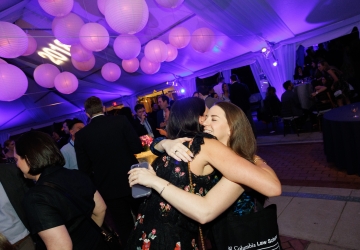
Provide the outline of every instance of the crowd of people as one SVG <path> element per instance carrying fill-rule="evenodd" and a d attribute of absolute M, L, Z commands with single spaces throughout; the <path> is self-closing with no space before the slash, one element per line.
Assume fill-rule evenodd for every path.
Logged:
<path fill-rule="evenodd" d="M 112 227 L 118 234 L 125 249 L 167 249 L 171 248 L 196 249 L 203 244 L 203 234 L 220 248 L 226 245 L 224 236 L 216 232 L 219 227 L 226 227 L 226 221 L 220 218 L 231 216 L 243 216 L 263 209 L 265 198 L 281 194 L 281 185 L 273 170 L 256 153 L 256 142 L 247 113 L 247 105 L 243 106 L 244 110 L 231 103 L 231 87 L 225 86 L 223 96 L 228 99 L 221 102 L 209 94 L 207 89 L 199 89 L 199 98 L 190 97 L 171 102 L 168 96 L 160 95 L 152 113 L 147 114 L 144 105 L 140 103 L 133 108 L 134 116 L 128 106 L 116 115 L 107 115 L 101 100 L 94 96 L 87 99 L 83 107 L 90 121 L 86 124 L 77 118 L 64 120 L 60 129 L 55 129 L 51 135 L 35 130 L 25 133 L 15 140 L 7 140 L 2 157 L 7 163 L 0 166 L 0 206 L 7 211 L 0 213 L 0 229 L 1 243 L 19 249 L 111 249 L 98 231 L 103 222 Z M 144 134 L 154 138 L 151 148 L 159 156 L 148 169 L 129 171 L 131 165 L 138 163 L 136 155 L 144 150 L 140 139 Z M 137 184 L 151 187 L 154 191 L 149 198 L 134 199 L 131 195 L 131 186 Z M 233 83 L 238 88 L 244 88 L 234 77 Z"/>

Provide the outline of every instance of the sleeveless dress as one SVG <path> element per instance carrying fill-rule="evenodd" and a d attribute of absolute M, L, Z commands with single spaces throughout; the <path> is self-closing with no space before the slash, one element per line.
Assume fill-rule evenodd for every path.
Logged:
<path fill-rule="evenodd" d="M 142 203 L 139 209 L 135 224 L 134 229 L 126 246 L 126 249 L 133 250 L 171 250 L 175 249 L 190 250 L 194 250 L 198 249 L 197 242 L 199 231 L 199 223 L 181 214 L 178 210 L 173 207 L 156 192 L 152 192 L 151 196 Z M 190 192 L 188 167 L 187 163 L 177 161 L 166 154 L 157 158 L 152 164 L 158 176 L 168 181 L 173 185 Z M 204 176 L 199 176 L 192 174 L 193 187 L 196 195 L 204 196 L 216 183 L 215 172 Z M 190 149 L 195 155 L 200 152 L 200 147 L 204 142 L 204 137 L 209 138 L 214 138 L 213 136 L 203 133 L 195 135 Z"/>

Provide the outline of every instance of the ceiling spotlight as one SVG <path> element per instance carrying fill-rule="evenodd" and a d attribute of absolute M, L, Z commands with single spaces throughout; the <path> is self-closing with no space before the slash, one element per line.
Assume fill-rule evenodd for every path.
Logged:
<path fill-rule="evenodd" d="M 185 89 L 183 87 L 180 91 L 181 93 L 185 93 Z"/>
<path fill-rule="evenodd" d="M 278 65 L 278 61 L 276 60 L 271 64 L 275 67 Z"/>
<path fill-rule="evenodd" d="M 268 49 L 265 47 L 264 46 L 261 50 L 262 53 L 265 53 Z"/>
<path fill-rule="evenodd" d="M 167 81 L 166 84 L 167 85 L 170 83 Z"/>

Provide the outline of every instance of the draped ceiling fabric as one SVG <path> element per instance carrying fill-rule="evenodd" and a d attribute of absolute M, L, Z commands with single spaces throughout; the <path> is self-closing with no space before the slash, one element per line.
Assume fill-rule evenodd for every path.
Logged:
<path fill-rule="evenodd" d="M 43 125 L 73 117 L 83 110 L 84 101 L 90 96 L 96 95 L 108 106 L 114 101 L 133 108 L 138 97 L 166 88 L 165 82 L 179 79 L 178 91 L 182 86 L 189 97 L 195 90 L 195 78 L 209 76 L 222 72 L 227 83 L 231 69 L 257 63 L 273 85 L 277 88 L 277 94 L 281 95 L 283 82 L 292 78 L 295 66 L 295 51 L 301 45 L 305 47 L 330 40 L 350 33 L 354 26 L 360 26 L 360 0 L 205 0 L 197 1 L 185 0 L 181 6 L 170 10 L 160 8 L 154 0 L 146 0 L 150 13 L 148 22 L 144 29 L 135 34 L 143 45 L 138 60 L 144 56 L 144 46 L 153 39 L 159 39 L 168 44 L 169 31 L 174 27 L 186 27 L 191 34 L 197 29 L 204 27 L 212 29 L 216 39 L 213 49 L 205 53 L 197 53 L 191 45 L 179 50 L 178 56 L 173 62 L 163 62 L 158 73 L 149 76 L 140 69 L 130 74 L 123 70 L 120 79 L 114 82 L 107 82 L 101 75 L 101 67 L 109 61 L 121 65 L 121 59 L 117 57 L 113 49 L 113 43 L 118 34 L 108 26 L 104 17 L 97 8 L 97 0 L 74 0 L 73 12 L 82 18 L 85 23 L 94 22 L 103 25 L 110 34 L 110 45 L 102 51 L 93 53 L 96 59 L 94 68 L 86 72 L 77 70 L 72 66 L 70 57 L 58 68 L 62 71 L 71 71 L 79 80 L 79 88 L 71 95 L 64 95 L 53 89 L 48 89 L 38 86 L 33 79 L 34 68 L 43 63 L 53 63 L 47 58 L 42 58 L 36 53 L 11 59 L 2 58 L 7 62 L 20 68 L 26 75 L 29 81 L 29 88 L 23 97 L 11 102 L 0 101 L 0 133 L 5 135 L 1 139 L 27 129 L 39 127 Z M 43 11 L 37 0 L 0 0 L 0 21 L 14 23 L 34 37 L 38 44 L 38 52 L 55 42 L 51 27 L 54 18 Z M 273 43 L 274 53 L 279 62 L 276 68 L 261 55 L 260 49 L 267 45 L 266 41 Z M 253 74 L 257 82 L 258 75 Z"/>

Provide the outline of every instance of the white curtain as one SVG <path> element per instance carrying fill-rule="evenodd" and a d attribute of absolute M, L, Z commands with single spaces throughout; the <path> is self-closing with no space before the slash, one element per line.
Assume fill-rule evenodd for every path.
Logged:
<path fill-rule="evenodd" d="M 261 68 L 259 64 L 260 63 L 254 62 L 256 63 L 250 64 L 250 67 L 252 71 L 253 75 L 259 90 L 260 90 L 260 94 L 261 94 L 263 99 L 265 98 L 266 94 L 266 92 L 262 92 L 261 89 L 262 89 L 261 86 L 260 77 L 259 77 L 262 72 Z"/>
<path fill-rule="evenodd" d="M 184 95 L 186 96 L 184 97 L 191 97 L 196 90 L 196 78 L 191 78 L 189 79 L 179 79 L 179 84 L 183 87 L 185 91 Z"/>
<path fill-rule="evenodd" d="M 282 85 L 285 81 L 293 79 L 293 74 L 295 66 L 296 54 L 296 44 L 290 44 L 286 45 L 283 45 L 273 52 L 278 62 L 277 68 L 272 65 L 272 58 L 267 59 L 262 56 L 258 56 L 257 60 L 260 66 L 267 78 L 271 85 L 276 88 L 276 92 L 279 98 L 280 98 L 282 94 L 285 90 L 283 89 Z"/>

